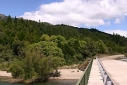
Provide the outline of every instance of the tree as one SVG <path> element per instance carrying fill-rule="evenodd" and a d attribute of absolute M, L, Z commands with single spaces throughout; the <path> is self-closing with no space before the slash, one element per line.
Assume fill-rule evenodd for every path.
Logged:
<path fill-rule="evenodd" d="M 85 55 L 91 57 L 92 57 L 97 54 L 97 47 L 94 41 L 89 38 L 87 39 L 86 40 L 87 44 L 86 42 L 85 53 Z"/>
<path fill-rule="evenodd" d="M 41 41 L 49 41 L 50 37 L 46 34 L 43 34 L 40 38 Z"/>
<path fill-rule="evenodd" d="M 103 54 L 109 53 L 108 52 L 108 48 L 107 47 L 102 40 L 98 40 L 100 41 L 97 41 L 98 53 Z"/>
<path fill-rule="evenodd" d="M 20 56 L 24 57 L 24 53 L 23 50 L 25 47 L 25 43 L 19 40 L 18 37 L 15 37 L 14 42 L 13 40 L 12 48 L 14 55 Z"/>
<path fill-rule="evenodd" d="M 35 72 L 33 60 L 34 57 L 29 55 L 26 55 L 26 57 L 24 63 L 24 67 L 23 65 L 24 69 L 24 73 L 25 71 L 24 75 L 25 74 L 23 78 L 25 80 L 32 79 L 33 78 L 37 78 L 37 73 Z M 32 54 L 33 54 L 33 53 L 32 52 Z M 39 70 L 39 69 L 38 68 L 38 70 Z"/>
<path fill-rule="evenodd" d="M 10 66 L 9 71 L 11 71 L 13 77 L 16 78 L 20 78 L 24 77 L 24 71 L 23 66 L 23 62 L 16 60 L 18 61 L 13 61 Z"/>
<path fill-rule="evenodd" d="M 51 57 L 53 56 L 49 57 L 51 56 L 45 57 L 43 55 L 43 57 L 38 54 L 39 53 L 35 54 L 36 53 L 35 50 L 34 51 L 30 52 L 32 51 L 27 51 L 26 56 L 26 58 L 25 59 L 21 61 L 17 60 L 11 63 L 10 70 L 12 72 L 12 76 L 15 78 L 20 78 L 26 81 L 31 79 L 33 80 L 40 81 L 44 81 L 48 79 L 50 75 L 50 73 L 54 72 L 53 71 L 58 69 L 58 67 L 63 65 L 65 60 L 63 58 L 57 57 Z"/>
<path fill-rule="evenodd" d="M 79 43 L 79 52 L 81 52 L 77 55 L 78 59 L 82 59 L 87 57 L 85 52 L 86 50 L 86 41 L 80 40 Z"/>
<path fill-rule="evenodd" d="M 28 46 L 28 49 L 32 51 L 35 50 L 38 52 L 36 53 L 43 54 L 48 57 L 49 56 L 55 56 L 62 57 L 65 55 L 63 54 L 61 49 L 57 47 L 56 43 L 52 42 L 42 41 L 41 42 L 33 44 Z"/>
<path fill-rule="evenodd" d="M 12 19 L 10 15 L 7 17 L 7 23 L 11 23 L 12 21 Z"/>
<path fill-rule="evenodd" d="M 65 63 L 65 62 L 64 58 L 57 57 L 53 57 L 52 59 L 51 57 L 52 64 L 51 62 L 51 67 L 56 70 L 58 70 L 58 67 L 60 67 L 64 65 Z"/>

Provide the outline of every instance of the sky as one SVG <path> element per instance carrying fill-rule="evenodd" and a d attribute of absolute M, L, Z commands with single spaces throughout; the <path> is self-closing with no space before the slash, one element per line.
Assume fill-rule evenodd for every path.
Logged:
<path fill-rule="evenodd" d="M 13 17 L 21 17 L 25 19 L 27 19 L 39 21 L 39 20 L 42 22 L 48 22 L 55 25 L 56 24 L 65 24 L 78 27 L 91 28 L 95 28 L 101 31 L 106 32 L 111 34 L 116 33 L 122 36 L 123 36 L 127 37 L 127 0 L 1 0 L 0 3 L 0 14 L 9 15 L 10 15 Z"/>

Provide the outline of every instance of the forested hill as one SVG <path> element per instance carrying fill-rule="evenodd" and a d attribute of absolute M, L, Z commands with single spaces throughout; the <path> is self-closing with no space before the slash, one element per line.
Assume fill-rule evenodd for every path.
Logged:
<path fill-rule="evenodd" d="M 112 35 L 110 34 L 105 33 L 93 28 L 92 29 L 84 28 L 79 28 L 67 25 L 62 24 L 60 25 L 53 25 L 49 23 L 43 22 L 38 22 L 29 20 L 19 19 L 15 17 L 16 18 L 11 18 L 11 16 L 6 17 L 7 16 L 2 15 L 2 16 L 0 15 L 2 18 L 2 20 L 0 20 L 0 28 L 1 38 L 0 43 L 3 45 L 11 45 L 13 42 L 15 37 L 18 37 L 20 41 L 29 41 L 27 42 L 32 43 L 38 42 L 40 41 L 40 37 L 44 34 L 48 34 L 49 36 L 54 35 L 61 35 L 65 37 L 67 39 L 73 38 L 78 39 L 84 39 L 82 40 L 89 38 L 95 41 L 102 40 L 108 47 L 112 48 L 113 51 L 118 52 L 122 52 L 122 49 L 121 47 L 125 47 L 126 44 L 127 46 L 127 38 L 121 36 L 117 34 Z M 121 50 L 117 51 L 119 47 Z M 5 18 L 3 21 L 3 17 L 5 17 Z"/>
<path fill-rule="evenodd" d="M 38 22 L 29 20 L 25 20 L 21 18 L 19 19 L 15 17 L 16 18 L 11 18 L 11 16 L 7 16 L 0 14 L 0 19 L 1 17 L 0 24 L 0 44 L 4 46 L 8 46 L 7 45 L 11 46 L 15 40 L 15 38 L 17 38 L 21 41 L 26 41 L 30 43 L 30 44 L 35 43 L 40 41 L 40 37 L 44 34 L 46 34 L 50 36 L 53 35 L 61 35 L 67 39 L 74 38 L 80 40 L 88 40 L 88 38 L 96 42 L 96 41 L 101 40 L 105 43 L 104 44 L 115 52 L 122 53 L 120 52 L 124 52 L 123 50 L 124 48 L 127 44 L 127 38 L 124 37 L 117 34 L 113 34 L 113 35 L 102 32 L 94 28 L 90 29 L 86 28 L 79 28 L 67 25 L 62 24 L 60 25 L 53 25 L 49 23 L 43 22 Z"/>
<path fill-rule="evenodd" d="M 42 22 L 38 21 L 38 22 L 30 20 L 25 20 L 21 18 L 11 18 L 11 16 L 5 16 L 1 14 L 0 15 L 0 65 L 0 69 L 7 70 L 11 72 L 13 77 L 18 78 L 25 79 L 23 80 L 32 79 L 38 79 L 44 80 L 48 78 L 50 73 L 51 72 L 55 69 L 64 64 L 69 64 L 76 63 L 80 61 L 82 61 L 89 57 L 92 57 L 98 54 L 110 54 L 123 53 L 127 53 L 127 38 L 121 36 L 117 34 L 113 34 L 113 35 L 102 32 L 94 28 L 90 29 L 86 28 L 79 28 L 67 25 L 62 24 L 58 25 L 53 25 L 49 23 L 45 22 Z"/>

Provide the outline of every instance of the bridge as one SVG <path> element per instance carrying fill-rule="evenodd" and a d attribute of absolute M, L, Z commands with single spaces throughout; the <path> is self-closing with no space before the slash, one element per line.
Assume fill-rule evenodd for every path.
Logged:
<path fill-rule="evenodd" d="M 77 85 L 127 85 L 127 60 L 125 59 L 120 60 L 116 60 L 116 58 L 122 57 L 125 55 L 113 55 L 115 56 L 111 56 L 100 58 L 92 59 L 89 63 L 83 74 L 76 84 Z"/>

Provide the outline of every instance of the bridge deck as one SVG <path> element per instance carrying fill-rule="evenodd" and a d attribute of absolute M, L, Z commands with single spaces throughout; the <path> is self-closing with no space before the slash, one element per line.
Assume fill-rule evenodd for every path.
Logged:
<path fill-rule="evenodd" d="M 113 81 L 115 85 L 127 85 L 127 62 L 123 61 L 110 59 L 107 59 L 103 58 L 105 59 L 100 59 L 103 66 L 106 71 L 110 77 L 112 81 Z"/>
<path fill-rule="evenodd" d="M 97 62 L 96 60 L 93 60 L 93 62 L 90 75 L 88 83 L 88 85 L 104 85 L 103 82 L 100 72 L 98 67 Z"/>

